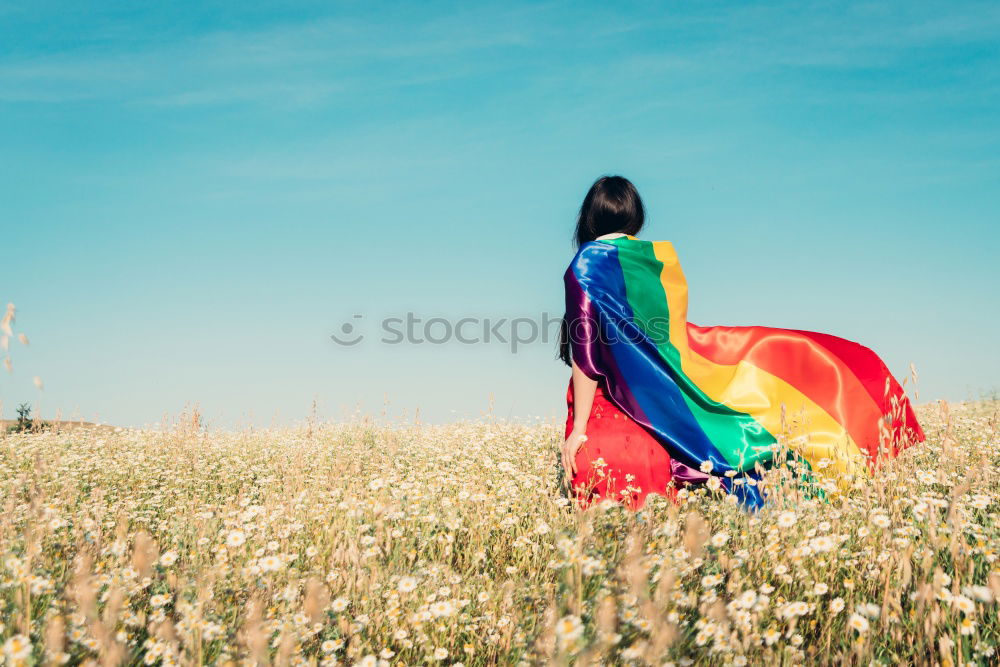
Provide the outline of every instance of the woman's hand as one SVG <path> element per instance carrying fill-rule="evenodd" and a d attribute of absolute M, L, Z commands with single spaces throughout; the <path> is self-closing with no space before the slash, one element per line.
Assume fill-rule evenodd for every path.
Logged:
<path fill-rule="evenodd" d="M 568 487 L 577 471 L 576 458 L 580 448 L 587 439 L 585 432 L 582 429 L 574 428 L 561 447 L 562 459 L 562 463 L 565 473 L 565 482 Z"/>
<path fill-rule="evenodd" d="M 568 487 L 577 471 L 575 458 L 580 448 L 587 438 L 586 429 L 596 393 L 598 381 L 585 375 L 574 360 L 572 366 L 573 404 L 571 409 L 574 416 L 572 430 L 562 447 L 562 462 L 566 475 L 566 483 Z"/>

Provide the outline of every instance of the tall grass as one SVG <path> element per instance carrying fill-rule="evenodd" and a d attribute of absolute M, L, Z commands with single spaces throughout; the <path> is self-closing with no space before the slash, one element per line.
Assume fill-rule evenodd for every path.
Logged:
<path fill-rule="evenodd" d="M 656 497 L 638 514 L 607 503 L 581 513 L 560 493 L 559 426 L 489 421 L 442 426 L 357 423 L 267 431 L 207 432 L 189 423 L 164 432 L 80 430 L 8 436 L 0 442 L 0 635 L 7 664 L 446 664 L 871 664 L 996 664 L 999 529 L 994 517 L 1000 506 L 1000 452 L 996 401 L 921 408 L 928 441 L 885 464 L 877 477 L 858 476 L 816 498 L 777 471 L 768 479 L 773 502 L 761 512 L 749 515 L 717 491 L 689 492 L 678 506 Z"/>

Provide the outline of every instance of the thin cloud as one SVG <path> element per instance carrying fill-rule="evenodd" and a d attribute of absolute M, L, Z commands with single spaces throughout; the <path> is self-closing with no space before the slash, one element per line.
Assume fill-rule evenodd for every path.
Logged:
<path fill-rule="evenodd" d="M 130 42 L 124 50 L 114 42 L 98 50 L 65 52 L 27 58 L 8 57 L 0 66 L 0 99 L 10 102 L 70 102 L 91 99 L 104 99 L 162 105 L 186 106 L 275 101 L 310 103 L 325 99 L 363 78 L 366 87 L 414 86 L 469 75 L 480 66 L 489 71 L 495 67 L 484 54 L 525 45 L 534 38 L 520 29 L 487 29 L 488 16 L 465 14 L 472 23 L 466 25 L 453 17 L 405 27 L 343 19 L 323 19 L 256 30 L 216 31 L 140 48 Z"/>

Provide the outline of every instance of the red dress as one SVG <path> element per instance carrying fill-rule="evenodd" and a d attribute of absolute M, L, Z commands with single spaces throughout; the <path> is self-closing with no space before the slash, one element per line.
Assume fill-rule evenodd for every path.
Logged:
<path fill-rule="evenodd" d="M 576 458 L 577 472 L 571 481 L 578 503 L 583 507 L 606 498 L 612 498 L 633 509 L 641 509 L 648 493 L 656 493 L 674 499 L 676 491 L 670 484 L 672 478 L 670 458 L 665 448 L 640 425 L 620 410 L 607 396 L 603 381 L 598 383 L 594 400 L 586 431 L 587 438 L 578 451 Z M 566 438 L 571 433 L 574 419 L 572 379 L 567 394 L 568 413 L 566 427 Z"/>

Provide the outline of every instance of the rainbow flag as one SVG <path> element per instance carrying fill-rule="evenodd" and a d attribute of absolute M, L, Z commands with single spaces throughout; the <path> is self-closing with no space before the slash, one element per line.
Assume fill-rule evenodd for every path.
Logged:
<path fill-rule="evenodd" d="M 608 393 L 621 410 L 647 428 L 670 453 L 675 478 L 682 482 L 700 482 L 713 475 L 750 507 L 763 503 L 757 483 L 758 471 L 772 466 L 776 451 L 784 444 L 821 477 L 874 471 L 881 459 L 896 455 L 902 448 L 925 439 L 905 392 L 876 353 L 857 343 L 822 333 L 755 326 L 697 326 L 687 321 L 687 284 L 671 242 L 646 242 L 630 236 L 584 244 L 565 273 L 568 331 L 573 359 L 588 377 L 605 380 Z"/>

